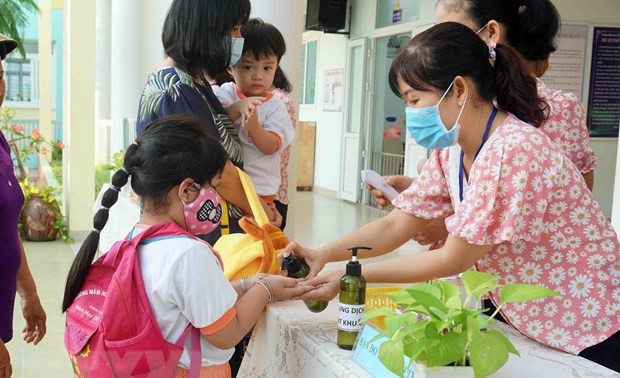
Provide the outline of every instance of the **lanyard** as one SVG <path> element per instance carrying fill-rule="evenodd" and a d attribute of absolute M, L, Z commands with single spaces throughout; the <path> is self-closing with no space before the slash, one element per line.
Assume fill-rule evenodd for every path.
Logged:
<path fill-rule="evenodd" d="M 493 122 L 498 112 L 497 108 L 494 108 L 490 117 L 487 123 L 485 131 L 482 138 L 481 144 L 476 153 L 472 162 L 472 166 L 473 168 L 473 163 L 477 157 L 485 143 L 488 137 Z M 464 175 L 464 169 L 463 165 L 464 151 L 461 151 L 460 155 L 459 176 L 459 197 L 461 202 L 463 201 Z"/>

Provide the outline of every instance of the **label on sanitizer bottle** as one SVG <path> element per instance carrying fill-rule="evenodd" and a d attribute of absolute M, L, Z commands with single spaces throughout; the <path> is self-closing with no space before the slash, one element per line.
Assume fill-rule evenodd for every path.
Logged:
<path fill-rule="evenodd" d="M 360 322 L 365 310 L 365 305 L 352 305 L 339 302 L 339 308 L 338 329 L 345 331 L 359 331 L 362 326 L 361 322 Z"/>

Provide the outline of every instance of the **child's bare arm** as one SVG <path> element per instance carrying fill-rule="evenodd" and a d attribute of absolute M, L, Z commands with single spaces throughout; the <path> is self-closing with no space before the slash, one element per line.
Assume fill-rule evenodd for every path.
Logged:
<path fill-rule="evenodd" d="M 262 153 L 269 155 L 276 153 L 280 146 L 279 138 L 273 133 L 265 130 L 258 120 L 258 113 L 256 108 L 250 112 L 249 117 L 245 118 L 242 127 L 246 129 L 253 142 Z"/>
<path fill-rule="evenodd" d="M 249 117 L 251 111 L 256 108 L 256 106 L 262 104 L 265 99 L 264 97 L 249 97 L 233 103 L 224 107 L 228 115 L 232 122 L 235 122 L 241 118 Z"/>

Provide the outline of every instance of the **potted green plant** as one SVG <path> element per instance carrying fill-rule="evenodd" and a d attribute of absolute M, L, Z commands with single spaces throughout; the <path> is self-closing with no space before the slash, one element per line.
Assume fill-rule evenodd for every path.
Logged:
<path fill-rule="evenodd" d="M 27 180 L 20 181 L 20 186 L 24 194 L 24 205 L 19 222 L 19 228 L 22 235 L 26 240 L 35 241 L 48 241 L 55 240 L 58 236 L 66 242 L 73 242 L 73 239 L 69 236 L 68 228 L 65 222 L 65 218 L 61 211 L 60 202 L 57 197 L 61 187 L 45 186 L 41 187 L 29 184 Z"/>
<path fill-rule="evenodd" d="M 384 315 L 386 328 L 375 337 L 371 343 L 383 337 L 388 339 L 379 347 L 379 359 L 390 371 L 402 377 L 406 368 L 405 363 L 405 356 L 409 357 L 412 364 L 410 369 L 415 377 L 467 377 L 484 378 L 498 370 L 507 362 L 510 353 L 519 355 L 518 351 L 497 325 L 494 317 L 505 304 L 539 299 L 562 294 L 540 286 L 525 284 L 512 284 L 502 285 L 498 283 L 499 278 L 495 275 L 471 270 L 464 272 L 461 278 L 464 290 L 463 294 L 460 286 L 446 280 L 436 280 L 429 283 L 416 284 L 407 288 L 386 295 L 400 307 L 396 312 L 386 306 L 365 313 L 363 321 Z M 496 311 L 490 316 L 483 315 L 486 309 L 474 308 L 469 303 L 480 303 L 480 299 L 491 290 L 500 290 L 501 301 Z"/>

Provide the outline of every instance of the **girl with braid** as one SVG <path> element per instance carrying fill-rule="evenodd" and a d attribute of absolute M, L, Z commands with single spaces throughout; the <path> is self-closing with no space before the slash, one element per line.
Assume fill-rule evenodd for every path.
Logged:
<path fill-rule="evenodd" d="M 230 377 L 229 360 L 237 343 L 251 330 L 268 302 L 275 301 L 296 298 L 310 289 L 306 286 L 296 287 L 297 280 L 283 276 L 271 275 L 254 276 L 230 283 L 224 275 L 220 258 L 210 245 L 197 238 L 155 238 L 137 247 L 138 261 L 150 306 L 164 338 L 173 344 L 190 324 L 201 330 L 202 367 L 200 376 L 219 377 Z M 106 225 L 109 210 L 117 200 L 118 193 L 127 183 L 130 177 L 132 190 L 139 195 L 144 210 L 139 221 L 129 233 L 129 239 L 153 226 L 171 222 L 192 234 L 202 234 L 218 226 L 221 208 L 216 190 L 228 159 L 225 150 L 217 140 L 203 132 L 199 120 L 189 116 L 172 116 L 153 121 L 126 151 L 123 168 L 114 174 L 111 186 L 104 195 L 101 208 L 94 217 L 94 228 L 80 248 L 68 275 L 62 310 L 66 311 L 75 299 L 84 283 L 97 250 L 100 232 Z M 187 344 L 178 365 L 176 377 L 187 377 L 190 358 Z"/>

